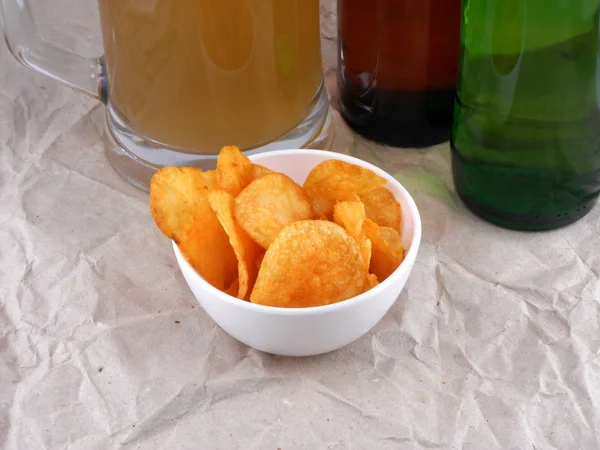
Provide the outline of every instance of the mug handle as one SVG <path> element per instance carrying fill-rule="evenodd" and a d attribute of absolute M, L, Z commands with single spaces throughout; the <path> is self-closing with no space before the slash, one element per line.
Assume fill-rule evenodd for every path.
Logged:
<path fill-rule="evenodd" d="M 103 57 L 95 58 L 87 58 L 55 45 L 47 41 L 38 34 L 27 0 L 0 0 L 0 24 L 9 50 L 16 59 L 25 66 L 86 94 L 105 103 L 108 99 L 108 90 L 106 73 Z"/>

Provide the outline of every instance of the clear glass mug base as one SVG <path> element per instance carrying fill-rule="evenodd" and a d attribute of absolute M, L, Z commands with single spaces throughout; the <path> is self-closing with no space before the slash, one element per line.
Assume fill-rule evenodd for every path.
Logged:
<path fill-rule="evenodd" d="M 104 128 L 104 146 L 108 161 L 119 174 L 133 185 L 147 191 L 153 174 L 162 167 L 169 166 L 192 166 L 206 170 L 215 169 L 217 155 L 196 154 L 184 153 L 138 136 L 132 132 L 109 105 L 106 109 L 106 118 Z M 326 90 L 323 84 L 315 98 L 314 106 L 304 121 L 285 135 L 274 141 L 262 146 L 250 149 L 243 149 L 245 154 L 250 155 L 274 150 L 306 148 L 329 149 L 333 136 L 333 122 Z"/>

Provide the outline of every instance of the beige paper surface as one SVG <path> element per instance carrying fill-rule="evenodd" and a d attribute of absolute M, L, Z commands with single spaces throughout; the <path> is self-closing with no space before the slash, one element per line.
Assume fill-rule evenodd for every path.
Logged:
<path fill-rule="evenodd" d="M 330 354 L 303 359 L 275 357 L 245 347 L 218 328 L 199 307 L 177 269 L 170 242 L 159 233 L 149 215 L 146 194 L 128 185 L 106 163 L 101 140 L 102 106 L 19 66 L 0 44 L 0 449 L 159 449 L 600 449 L 600 208 L 570 228 L 532 235 L 499 229 L 472 216 L 458 200 L 452 186 L 447 144 L 423 151 L 384 148 L 354 136 L 335 112 L 336 130 L 335 150 L 360 157 L 396 174 L 417 200 L 424 224 L 423 241 L 414 271 L 399 301 L 373 331 L 350 346 Z M 99 44 L 94 1 L 33 2 L 40 28 L 55 40 L 92 55 Z M 335 92 L 335 4 L 329 0 L 322 5 L 325 62 L 329 92 Z"/>

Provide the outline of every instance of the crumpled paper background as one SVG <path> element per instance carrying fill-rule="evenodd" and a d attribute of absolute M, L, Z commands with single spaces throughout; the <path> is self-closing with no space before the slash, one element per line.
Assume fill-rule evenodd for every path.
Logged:
<path fill-rule="evenodd" d="M 147 195 L 122 181 L 104 159 L 101 137 L 102 109 L 95 102 L 19 66 L 0 45 L 0 447 L 8 449 L 161 449 L 600 449 L 600 262 L 599 207 L 573 226 L 554 232 L 531 234 L 501 230 L 476 218 L 459 202 L 452 186 L 447 144 L 421 151 L 386 148 L 354 136 L 335 113 L 336 136 L 334 150 L 360 156 L 396 175 L 415 196 L 424 222 L 423 244 L 413 273 L 397 304 L 371 333 L 340 351 L 312 358 L 282 358 L 251 350 L 224 333 L 200 309 L 177 270 L 170 243 L 157 231 L 148 213 Z M 100 53 L 96 6 L 93 0 L 38 2 L 32 4 L 40 30 L 54 41 L 91 56 Z M 335 3 L 322 1 L 324 59 L 329 91 L 335 93 Z"/>

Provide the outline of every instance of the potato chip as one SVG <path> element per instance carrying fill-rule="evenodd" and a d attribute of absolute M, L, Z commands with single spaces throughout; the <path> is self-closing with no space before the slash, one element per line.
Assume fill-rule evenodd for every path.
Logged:
<path fill-rule="evenodd" d="M 339 201 L 342 200 L 350 200 L 349 196 L 369 191 L 387 184 L 388 181 L 376 174 L 372 171 L 359 166 L 338 160 L 328 160 L 319 164 L 312 169 L 305 181 L 304 188 L 309 197 L 313 199 L 322 199 Z"/>
<path fill-rule="evenodd" d="M 371 289 L 375 287 L 379 284 L 379 282 L 376 275 L 374 274 L 369 274 L 368 277 L 368 281 L 367 290 Z"/>
<path fill-rule="evenodd" d="M 333 221 L 333 215 L 334 207 L 336 202 L 333 200 L 320 199 L 312 200 L 312 206 L 316 216 L 319 219 Z"/>
<path fill-rule="evenodd" d="M 370 271 L 375 274 L 380 282 L 386 279 L 389 275 L 395 271 L 404 259 L 404 251 L 398 231 L 387 227 L 381 227 L 371 220 L 366 218 L 363 225 L 363 229 L 366 235 L 372 241 L 372 253 L 371 258 Z"/>
<path fill-rule="evenodd" d="M 237 297 L 239 292 L 239 278 L 236 278 L 235 280 L 224 292 L 229 295 L 235 297 Z"/>
<path fill-rule="evenodd" d="M 222 290 L 229 287 L 237 275 L 237 266 L 236 257 L 227 235 L 209 204 L 208 197 L 209 190 L 215 188 L 217 184 L 215 171 L 204 172 L 200 169 L 187 167 L 167 167 L 158 171 L 152 178 L 150 189 L 150 207 L 153 219 L 164 234 L 176 243 L 184 256 L 196 271 L 215 287 Z"/>
<path fill-rule="evenodd" d="M 223 190 L 213 190 L 208 195 L 210 206 L 216 214 L 229 238 L 229 242 L 233 248 L 237 258 L 238 264 L 238 269 L 239 289 L 237 295 L 238 298 L 243 299 L 247 298 L 254 284 L 258 272 L 255 262 L 258 255 L 261 249 L 235 221 L 233 215 L 235 198 L 230 194 Z"/>
<path fill-rule="evenodd" d="M 356 240 L 360 247 L 364 260 L 366 266 L 366 270 L 368 270 L 371 258 L 372 249 L 372 245 L 369 239 L 367 239 L 363 230 L 363 223 L 366 218 L 364 205 L 359 199 L 358 201 L 340 202 L 335 205 L 334 210 L 334 222 L 341 226 Z"/>
<path fill-rule="evenodd" d="M 271 243 L 283 228 L 287 225 L 297 221 L 310 219 L 314 217 L 310 200 L 301 187 L 284 174 L 274 173 L 264 176 L 252 182 L 247 188 L 242 191 L 235 201 L 235 219 L 246 232 L 260 245 L 264 248 L 268 248 Z"/>
<path fill-rule="evenodd" d="M 366 216 L 380 226 L 392 228 L 399 231 L 401 230 L 402 213 L 400 205 L 391 192 L 385 187 L 379 187 L 374 190 L 358 194 L 365 207 Z"/>
<path fill-rule="evenodd" d="M 253 167 L 253 180 L 260 178 L 265 175 L 271 174 L 276 172 L 272 171 L 272 170 L 260 165 L 254 164 Z"/>
<path fill-rule="evenodd" d="M 362 229 L 363 223 L 366 217 L 364 204 L 360 201 L 344 201 L 336 204 L 334 208 L 334 222 L 346 229 L 347 232 L 358 241 L 365 235 Z"/>
<path fill-rule="evenodd" d="M 266 305 L 281 307 L 307 307 L 325 305 L 342 301 L 361 294 L 366 288 L 365 266 L 359 246 L 354 239 L 339 225 L 327 221 L 317 220 L 293 222 L 282 230 L 266 252 L 255 286 L 250 298 L 251 302 Z"/>
<path fill-rule="evenodd" d="M 324 220 L 334 221 L 334 208 L 337 203 L 344 201 L 348 201 L 352 202 L 357 201 L 361 201 L 358 195 L 354 194 L 350 194 L 342 198 L 335 200 L 329 200 L 321 199 L 313 200 L 312 203 L 316 218 Z"/>
<path fill-rule="evenodd" d="M 255 263 L 256 266 L 258 271 L 260 270 L 265 254 L 265 253 L 264 249 L 257 257 Z"/>
<path fill-rule="evenodd" d="M 398 254 L 401 254 L 404 258 L 405 250 L 403 246 L 401 237 L 400 233 L 396 230 L 392 228 L 386 227 L 380 227 L 380 235 L 385 241 L 392 251 Z"/>
<path fill-rule="evenodd" d="M 153 219 L 164 234 L 171 239 L 175 239 L 175 235 L 183 229 L 184 225 L 188 225 L 197 214 L 195 210 L 195 203 L 202 203 L 209 190 L 216 188 L 216 175 L 214 171 L 204 172 L 200 169 L 187 167 L 180 168 L 176 167 L 165 167 L 155 173 L 151 180 L 150 191 L 150 208 Z"/>
<path fill-rule="evenodd" d="M 222 148 L 218 156 L 217 163 L 217 171 L 218 187 L 224 190 L 234 196 L 236 196 L 248 185 L 254 180 L 254 164 L 242 153 L 238 147 L 232 146 L 228 146 Z"/>

